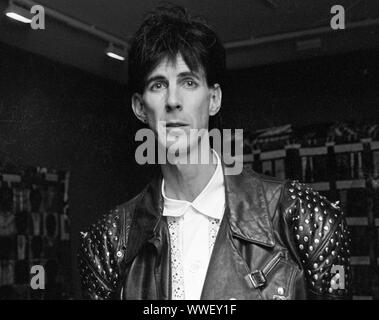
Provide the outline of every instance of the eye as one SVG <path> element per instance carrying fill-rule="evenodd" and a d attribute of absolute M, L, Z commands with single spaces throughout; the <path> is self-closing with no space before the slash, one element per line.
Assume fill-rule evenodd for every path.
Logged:
<path fill-rule="evenodd" d="M 160 81 L 156 81 L 158 82 L 154 82 L 150 87 L 150 90 L 155 91 L 157 91 L 162 89 L 166 87 L 164 82 Z"/>
<path fill-rule="evenodd" d="M 184 81 L 184 83 L 185 87 L 189 88 L 193 88 L 197 87 L 197 83 L 193 80 L 192 79 L 188 79 Z"/>

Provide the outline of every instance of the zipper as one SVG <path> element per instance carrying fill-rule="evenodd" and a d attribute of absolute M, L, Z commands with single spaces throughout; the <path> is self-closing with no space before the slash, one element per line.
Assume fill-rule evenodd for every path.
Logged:
<path fill-rule="evenodd" d="M 263 274 L 267 277 L 270 273 L 275 267 L 279 262 L 282 257 L 284 256 L 282 251 L 278 251 L 280 252 L 276 253 L 274 257 L 267 263 L 266 264 L 262 269 Z"/>

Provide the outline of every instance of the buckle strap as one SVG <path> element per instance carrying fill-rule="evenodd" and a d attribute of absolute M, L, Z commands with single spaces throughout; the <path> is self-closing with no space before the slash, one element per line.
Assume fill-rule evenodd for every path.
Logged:
<path fill-rule="evenodd" d="M 262 270 L 256 270 L 246 276 L 245 278 L 247 278 L 248 282 L 256 289 L 262 287 L 266 284 L 266 278 Z"/>

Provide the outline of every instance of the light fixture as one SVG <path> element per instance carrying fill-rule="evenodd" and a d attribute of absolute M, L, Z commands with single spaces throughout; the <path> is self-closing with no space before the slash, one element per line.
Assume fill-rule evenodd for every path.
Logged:
<path fill-rule="evenodd" d="M 107 56 L 112 57 L 110 58 L 116 59 L 122 61 L 124 61 L 126 57 L 126 51 L 124 47 L 118 47 L 116 46 L 112 43 L 110 43 L 108 47 L 105 52 L 106 52 Z"/>
<path fill-rule="evenodd" d="M 10 18 L 24 23 L 31 23 L 33 15 L 32 15 L 30 11 L 16 4 L 12 1 L 11 2 L 10 0 L 9 5 L 5 11 L 5 15 Z"/>

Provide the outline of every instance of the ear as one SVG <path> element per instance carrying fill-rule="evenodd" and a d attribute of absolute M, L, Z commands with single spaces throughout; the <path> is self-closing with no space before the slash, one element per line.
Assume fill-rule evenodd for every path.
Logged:
<path fill-rule="evenodd" d="M 131 99 L 132 104 L 132 108 L 134 113 L 139 120 L 144 123 L 147 123 L 147 118 L 143 101 L 141 94 L 137 93 L 134 93 Z"/>
<path fill-rule="evenodd" d="M 221 107 L 222 95 L 222 93 L 220 85 L 216 83 L 213 86 L 211 89 L 211 93 L 209 109 L 209 115 L 212 116 L 216 115 L 219 111 Z"/>

